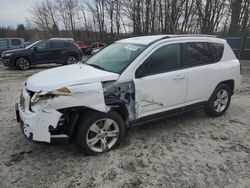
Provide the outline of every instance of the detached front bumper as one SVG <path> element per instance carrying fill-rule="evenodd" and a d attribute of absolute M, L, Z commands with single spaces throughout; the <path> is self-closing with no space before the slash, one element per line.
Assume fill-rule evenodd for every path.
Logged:
<path fill-rule="evenodd" d="M 29 95 L 28 94 L 24 89 L 21 95 L 20 103 L 16 103 L 16 117 L 18 122 L 20 122 L 21 128 L 25 136 L 29 139 L 35 141 L 51 143 L 51 135 L 49 129 L 52 128 L 56 128 L 58 124 L 59 120 L 62 115 L 61 113 L 56 110 L 52 109 L 43 109 L 39 110 L 36 112 L 30 111 L 29 103 L 30 99 Z"/>

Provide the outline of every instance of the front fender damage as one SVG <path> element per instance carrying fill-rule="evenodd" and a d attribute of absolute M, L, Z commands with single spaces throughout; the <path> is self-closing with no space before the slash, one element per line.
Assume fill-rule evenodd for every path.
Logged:
<path fill-rule="evenodd" d="M 37 95 L 31 98 L 31 105 L 33 101 L 33 105 L 31 107 L 31 112 L 23 112 L 20 108 L 20 116 L 23 121 L 24 125 L 24 133 L 28 138 L 31 134 L 34 141 L 39 141 L 46 142 L 50 142 L 51 135 L 50 128 L 56 129 L 60 120 L 63 116 L 63 114 L 59 112 L 61 108 L 64 109 L 74 107 L 87 107 L 97 111 L 104 112 L 108 112 L 110 108 L 106 105 L 104 101 L 103 88 L 101 82 L 97 83 L 92 83 L 88 84 L 67 86 L 71 93 L 60 95 L 54 95 L 52 98 L 51 91 L 41 91 L 42 96 Z M 40 100 L 35 99 L 36 97 L 40 97 Z M 43 97 L 47 95 L 50 97 Z"/>
<path fill-rule="evenodd" d="M 40 100 L 33 108 L 35 108 L 39 106 L 43 108 L 44 109 L 61 109 L 75 107 L 86 107 L 102 112 L 107 112 L 109 108 L 105 105 L 103 91 L 102 85 L 99 81 L 98 83 L 92 83 L 88 84 L 78 85 L 67 86 L 67 87 L 70 91 L 70 93 L 57 95 L 48 99 L 44 100 Z M 45 95 L 51 93 L 51 91 L 48 91 Z"/>

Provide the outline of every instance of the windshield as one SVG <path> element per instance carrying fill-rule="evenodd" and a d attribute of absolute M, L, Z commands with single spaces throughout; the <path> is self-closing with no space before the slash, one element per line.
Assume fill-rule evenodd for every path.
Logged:
<path fill-rule="evenodd" d="M 26 49 L 30 49 L 31 48 L 35 45 L 41 41 L 36 41 L 38 42 L 35 42 L 31 44 L 24 48 Z"/>
<path fill-rule="evenodd" d="M 121 73 L 134 59 L 140 55 L 142 51 L 146 48 L 146 45 L 141 45 L 125 43 L 115 43 L 101 50 L 96 54 L 87 60 L 86 64 L 104 70 L 117 73 Z"/>

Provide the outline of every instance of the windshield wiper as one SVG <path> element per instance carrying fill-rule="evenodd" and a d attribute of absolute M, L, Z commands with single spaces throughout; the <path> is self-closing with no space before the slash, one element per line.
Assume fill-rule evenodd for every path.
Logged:
<path fill-rule="evenodd" d="M 94 67 L 98 69 L 104 70 L 106 69 L 98 65 L 85 63 L 88 65 Z"/>

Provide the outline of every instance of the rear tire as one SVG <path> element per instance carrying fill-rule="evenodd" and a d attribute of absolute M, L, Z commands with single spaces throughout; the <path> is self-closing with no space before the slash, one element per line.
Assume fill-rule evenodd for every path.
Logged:
<path fill-rule="evenodd" d="M 232 92 L 229 86 L 225 84 L 221 84 L 217 86 L 213 93 L 208 102 L 207 108 L 206 110 L 208 114 L 209 115 L 213 117 L 217 117 L 223 115 L 227 110 L 230 104 Z"/>
<path fill-rule="evenodd" d="M 21 58 L 17 58 L 15 62 L 17 68 L 19 68 L 21 70 L 26 70 L 30 68 L 30 61 L 25 57 L 19 57 Z"/>
<path fill-rule="evenodd" d="M 85 116 L 81 118 L 78 123 L 78 130 L 76 134 L 76 143 L 78 147 L 81 152 L 87 155 L 95 155 L 103 153 L 109 151 L 113 149 L 119 145 L 124 135 L 126 129 L 124 121 L 118 113 L 112 111 L 107 113 L 94 112 L 90 112 L 83 115 Z"/>
<path fill-rule="evenodd" d="M 78 60 L 77 59 L 74 55 L 71 55 L 67 57 L 65 61 L 66 66 L 67 65 L 76 64 Z"/>

